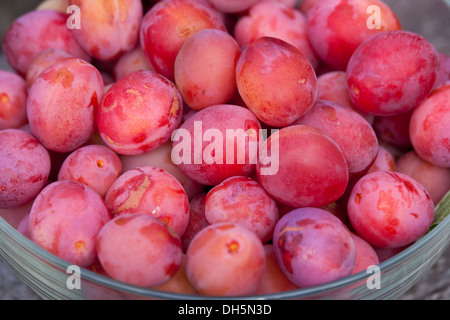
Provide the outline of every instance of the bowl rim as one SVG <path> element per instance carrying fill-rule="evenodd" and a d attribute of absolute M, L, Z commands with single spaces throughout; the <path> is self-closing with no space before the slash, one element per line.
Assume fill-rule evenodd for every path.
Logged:
<path fill-rule="evenodd" d="M 227 300 L 231 299 L 242 300 L 274 300 L 307 298 L 313 296 L 319 296 L 326 292 L 338 290 L 350 285 L 354 285 L 372 275 L 364 271 L 333 281 L 324 284 L 306 288 L 300 288 L 295 290 L 261 295 L 237 296 L 228 297 L 193 295 L 160 291 L 154 289 L 132 285 L 118 281 L 85 268 L 80 268 L 81 272 L 81 279 L 86 281 L 125 293 L 143 297 L 164 299 L 171 300 Z M 0 218 L 0 230 L 2 230 L 22 247 L 39 258 L 57 268 L 63 270 L 67 270 L 72 264 L 47 251 L 23 235 L 1 217 Z M 412 255 L 434 239 L 450 228 L 450 214 L 430 231 L 400 252 L 377 265 L 380 268 L 381 274 L 386 270 L 388 270 L 403 260 Z M 446 247 L 450 241 L 447 241 Z"/>

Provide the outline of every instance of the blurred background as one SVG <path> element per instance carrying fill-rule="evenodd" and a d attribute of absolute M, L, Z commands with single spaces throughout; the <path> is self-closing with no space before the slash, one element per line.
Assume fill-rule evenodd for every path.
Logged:
<path fill-rule="evenodd" d="M 398 16 L 404 29 L 412 31 L 423 35 L 435 46 L 437 50 L 450 56 L 450 0 L 384 0 L 394 11 Z M 419 283 L 408 291 L 401 299 L 408 300 L 446 300 L 450 299 L 450 247 L 445 252 L 428 273 Z M 29 300 L 40 299 L 33 291 L 14 274 L 0 258 L 0 300 L 25 299 Z M 21 15 L 37 7 L 43 1 L 37 0 L 22 0 L 18 1 L 0 0 L 0 41 L 2 41 L 5 33 L 12 22 Z M 11 70 L 2 56 L 0 46 L 0 69 Z"/>

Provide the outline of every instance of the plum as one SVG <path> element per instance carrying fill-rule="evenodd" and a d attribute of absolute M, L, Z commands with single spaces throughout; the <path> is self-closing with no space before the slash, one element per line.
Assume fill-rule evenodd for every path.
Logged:
<path fill-rule="evenodd" d="M 125 172 L 112 184 L 105 197 L 105 201 L 113 217 L 128 213 L 147 214 L 159 219 L 169 225 L 181 237 L 186 230 L 189 220 L 189 201 L 185 192 L 181 185 L 172 175 L 165 171 L 155 167 L 148 166 L 144 167 L 139 167 Z"/>
<path fill-rule="evenodd" d="M 179 51 L 176 58 L 174 68 L 174 76 L 175 82 L 182 95 L 184 100 L 189 107 L 195 110 L 200 110 L 213 105 L 227 103 L 232 97 L 237 89 L 236 86 L 236 62 L 240 54 L 240 50 L 239 46 L 234 38 L 226 32 L 221 30 L 209 29 L 199 31 L 187 39 Z"/>
<path fill-rule="evenodd" d="M 51 164 L 49 153 L 41 143 L 35 138 L 24 131 L 17 129 L 0 130 L 0 208 L 11 208 L 23 205 L 34 199 L 43 188 L 49 177 Z"/>
<path fill-rule="evenodd" d="M 303 288 L 322 284 L 342 278 L 351 274 L 354 268 L 356 259 L 356 245 L 350 232 L 337 217 L 322 209 L 309 207 L 304 207 L 292 211 L 281 218 L 275 228 L 273 239 L 273 250 L 279 266 L 288 279 L 296 285 Z"/>
<path fill-rule="evenodd" d="M 72 264 L 82 267 L 86 267 L 97 261 L 96 243 L 98 234 L 102 228 L 111 218 L 109 211 L 100 195 L 86 185 L 75 181 L 65 180 L 52 183 L 42 190 L 36 198 L 31 209 L 29 220 L 29 230 L 32 241 L 48 251 Z"/>
<path fill-rule="evenodd" d="M 261 122 L 274 127 L 283 127 L 291 124 L 311 109 L 317 97 L 317 80 L 315 72 L 309 60 L 294 46 L 280 39 L 269 37 L 261 37 L 244 48 L 237 63 L 236 74 L 237 88 L 245 104 L 258 118 Z"/>
<path fill-rule="evenodd" d="M 80 28 L 72 28 L 71 31 L 74 37 L 77 41 L 90 56 L 100 60 L 112 60 L 117 58 L 124 53 L 134 48 L 139 43 L 139 29 L 141 21 L 143 17 L 143 9 L 141 0 L 108 0 L 104 1 L 88 0 L 71 0 L 71 5 L 75 5 L 79 7 Z"/>
<path fill-rule="evenodd" d="M 74 180 L 85 184 L 98 193 L 103 198 L 105 197 L 107 192 L 112 184 L 122 173 L 122 164 L 118 155 L 108 148 L 100 145 L 90 145 L 79 148 L 68 156 L 64 161 L 58 173 L 58 180 Z"/>
<path fill-rule="evenodd" d="M 114 151 L 123 155 L 136 155 L 151 151 L 168 142 L 173 131 L 178 128 L 182 120 L 183 100 L 175 84 L 155 72 L 148 70 L 142 70 L 130 73 L 113 84 L 105 95 L 98 112 L 97 124 L 100 135 L 109 147 Z"/>
<path fill-rule="evenodd" d="M 140 33 L 140 44 L 146 56 L 156 71 L 172 81 L 174 80 L 174 66 L 176 57 L 180 49 L 186 40 L 199 31 L 205 29 L 217 29 L 226 31 L 223 19 L 220 13 L 206 2 L 193 0 L 164 0 L 157 3 L 144 15 L 141 26 Z"/>
<path fill-rule="evenodd" d="M 349 220 L 357 235 L 364 239 L 372 245 L 381 248 L 396 248 L 405 246 L 414 242 L 427 232 L 433 221 L 435 213 L 434 204 L 429 194 L 423 186 L 405 174 L 389 171 L 377 171 L 364 176 L 354 186 L 349 199 L 347 208 Z"/>
<path fill-rule="evenodd" d="M 104 95 L 104 84 L 100 73 L 97 68 L 83 60 L 76 58 L 66 58 L 55 63 L 41 73 L 30 88 L 27 103 L 27 114 L 32 131 L 35 136 L 47 149 L 62 153 L 72 152 L 86 143 L 94 132 L 96 128 L 96 119 L 97 110 Z"/>
<path fill-rule="evenodd" d="M 125 214 L 116 217 L 105 224 L 98 235 L 96 246 L 100 263 L 108 275 L 117 280 L 130 284 L 143 287 L 151 287 L 163 284 L 173 277 L 179 270 L 183 261 L 183 254 L 181 242 L 178 235 L 165 223 L 147 214 Z"/>
<path fill-rule="evenodd" d="M 333 202 L 340 198 L 346 189 L 349 178 L 347 163 L 341 150 L 335 141 L 322 131 L 316 128 L 304 125 L 294 125 L 283 128 L 270 136 L 263 145 L 265 149 L 273 153 L 279 152 L 279 159 L 274 160 L 267 164 L 264 156 L 260 158 L 256 167 L 258 179 L 267 192 L 278 201 L 286 205 L 296 208 L 310 206 L 320 207 Z M 264 170 L 271 167 L 276 168 L 277 170 Z"/>
<path fill-rule="evenodd" d="M 2 48 L 6 59 L 10 66 L 21 75 L 25 76 L 30 63 L 36 54 L 48 48 L 57 48 L 62 49 L 69 53 L 71 56 L 85 60 L 90 63 L 91 57 L 85 52 L 67 27 L 66 22 L 68 16 L 64 13 L 53 10 L 33 10 L 22 15 L 13 22 L 7 31 L 2 42 Z"/>
<path fill-rule="evenodd" d="M 255 233 L 240 225 L 235 223 L 216 223 L 201 230 L 193 239 L 186 253 L 186 273 L 190 282 L 198 291 L 201 295 L 220 296 L 239 296 L 253 294 L 258 288 L 263 278 L 265 267 L 265 255 L 263 245 Z"/>
<path fill-rule="evenodd" d="M 27 90 L 26 83 L 23 78 L 16 74 L 5 70 L 0 70 L 0 130 L 9 129 L 16 129 L 28 123 L 26 107 L 26 103 L 28 95 Z"/>

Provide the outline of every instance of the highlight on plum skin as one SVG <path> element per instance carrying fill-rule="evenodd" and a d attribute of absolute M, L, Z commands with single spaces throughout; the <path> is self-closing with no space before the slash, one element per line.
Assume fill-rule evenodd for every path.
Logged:
<path fill-rule="evenodd" d="M 124 214 L 114 218 L 104 225 L 98 235 L 96 245 L 99 260 L 106 273 L 113 279 L 141 287 L 152 287 L 160 285 L 168 281 L 177 273 L 183 261 L 183 254 L 181 242 L 178 235 L 166 224 L 159 220 L 146 214 Z"/>
<path fill-rule="evenodd" d="M 407 152 L 397 159 L 396 163 L 397 171 L 407 175 L 418 182 L 427 190 L 435 205 L 437 205 L 440 201 L 450 189 L 450 168 L 446 168 L 434 165 L 418 156 L 416 152 L 413 150 L 408 152 Z"/>
<path fill-rule="evenodd" d="M 27 104 L 27 115 L 32 132 L 36 137 L 47 149 L 62 153 L 72 152 L 86 143 L 94 132 L 96 127 L 95 119 L 97 111 L 104 94 L 104 84 L 100 73 L 96 67 L 78 58 L 68 58 L 59 61 L 52 65 L 40 74 L 30 89 Z"/>
<path fill-rule="evenodd" d="M 0 208 L 3 209 L 17 207 L 25 204 L 34 199 L 42 189 L 47 181 L 50 173 L 51 163 L 50 157 L 48 152 L 42 144 L 30 134 L 18 129 L 6 129 L 0 131 Z"/>
<path fill-rule="evenodd" d="M 446 168 L 450 168 L 450 104 L 450 82 L 447 82 L 434 90 L 418 107 L 413 110 L 410 122 L 409 131 L 412 145 L 415 151 L 421 158 L 438 166 Z"/>
<path fill-rule="evenodd" d="M 79 9 L 80 28 L 72 28 L 71 31 L 77 41 L 89 55 L 99 60 L 107 61 L 115 59 L 136 46 L 139 40 L 139 29 L 143 14 L 142 2 L 139 0 L 110 0 L 106 3 L 94 0 L 71 0 L 71 5 L 76 5 Z"/>
<path fill-rule="evenodd" d="M 20 75 L 25 76 L 30 63 L 34 56 L 43 50 L 50 48 L 57 48 L 65 50 L 71 55 L 89 62 L 91 58 L 82 48 L 76 40 L 66 25 L 67 15 L 63 13 L 52 10 L 35 10 L 24 14 L 15 20 L 8 29 L 2 41 L 2 50 L 10 66 Z"/>
<path fill-rule="evenodd" d="M 193 115 L 176 130 L 173 136 L 172 158 L 184 174 L 189 178 L 203 185 L 214 186 L 233 176 L 249 176 L 255 172 L 258 142 L 260 142 L 261 126 L 258 120 L 252 112 L 246 108 L 234 105 L 223 104 L 211 106 L 199 111 Z"/>
<path fill-rule="evenodd" d="M 307 125 L 321 130 L 330 136 L 339 146 L 346 160 L 350 176 L 357 174 L 365 173 L 375 160 L 378 152 L 378 139 L 371 125 L 361 116 L 357 113 L 334 102 L 323 100 L 317 100 L 311 110 L 305 115 L 293 123 L 293 125 Z"/>
<path fill-rule="evenodd" d="M 315 72 L 310 62 L 297 48 L 282 40 L 270 37 L 261 37 L 253 42 L 243 49 L 236 66 L 236 78 L 238 91 L 246 105 L 258 118 L 261 122 L 274 127 L 283 127 L 289 125 L 310 110 L 317 97 L 317 80 Z"/>
<path fill-rule="evenodd" d="M 186 230 L 189 220 L 189 202 L 186 193 L 180 183 L 172 175 L 165 171 L 155 167 L 147 166 L 145 167 L 139 167 L 125 172 L 117 179 L 113 183 L 109 189 L 105 197 L 105 202 L 113 217 L 129 213 L 138 214 L 146 214 L 159 219 L 169 225 L 181 237 Z"/>
<path fill-rule="evenodd" d="M 388 171 L 377 171 L 363 177 L 355 184 L 349 198 L 347 207 L 349 220 L 356 233 L 373 246 L 381 248 L 396 248 L 408 245 L 414 242 L 427 232 L 433 221 L 435 213 L 434 204 L 426 189 L 416 181 L 408 176 L 401 173 Z"/>
<path fill-rule="evenodd" d="M 332 203 L 341 197 L 346 189 L 349 179 L 348 167 L 344 155 L 336 142 L 322 131 L 316 128 L 304 125 L 293 125 L 281 129 L 270 136 L 264 143 L 262 149 L 271 150 L 277 146 L 279 152 L 278 171 L 274 174 L 262 174 L 262 170 L 269 166 L 259 161 L 256 167 L 258 180 L 270 195 L 283 204 L 296 208 L 308 206 L 320 207 Z"/>
<path fill-rule="evenodd" d="M 4 70 L 0 70 L 0 130 L 9 129 L 16 129 L 27 123 L 26 103 L 28 95 L 26 84 L 23 78 L 12 72 Z"/>
<path fill-rule="evenodd" d="M 304 14 L 287 3 L 283 3 L 279 1 L 259 1 L 250 8 L 247 14 L 240 17 L 236 23 L 233 33 L 236 40 L 242 49 L 260 37 L 267 36 L 277 38 L 283 40 L 292 45 L 302 52 L 311 63 L 315 70 L 319 64 L 319 60 L 311 45 L 306 32 L 307 23 Z"/>
<path fill-rule="evenodd" d="M 191 108 L 195 110 L 200 110 L 212 105 L 222 104 L 226 103 L 232 98 L 236 91 L 236 62 L 240 54 L 240 49 L 235 39 L 225 31 L 212 29 L 207 29 L 199 31 L 187 39 L 179 51 L 176 58 L 174 68 L 174 76 L 175 82 L 186 104 Z"/>
<path fill-rule="evenodd" d="M 288 279 L 296 285 L 303 288 L 322 284 L 342 278 L 351 274 L 354 268 L 356 259 L 356 246 L 350 232 L 337 217 L 326 211 L 318 208 L 304 207 L 292 211 L 282 217 L 275 227 L 273 239 L 273 247 L 276 258 L 281 269 Z"/>
<path fill-rule="evenodd" d="M 68 156 L 63 163 L 58 174 L 58 180 L 71 180 L 80 182 L 85 184 L 98 193 L 103 198 L 105 197 L 107 192 L 114 181 L 119 177 L 122 172 L 122 164 L 118 155 L 108 148 L 100 145 L 90 145 L 79 148 Z"/>
<path fill-rule="evenodd" d="M 264 274 L 265 266 L 265 254 L 263 245 L 255 233 L 240 225 L 235 223 L 216 223 L 205 228 L 196 235 L 192 241 L 186 253 L 186 273 L 190 282 L 202 295 L 217 296 L 243 296 L 253 294 L 258 288 L 261 283 Z"/>
<path fill-rule="evenodd" d="M 348 86 L 350 93 L 351 99 L 356 108 L 366 113 L 382 116 L 390 116 L 408 112 L 414 108 L 429 95 L 434 86 L 439 68 L 439 60 L 437 51 L 434 47 L 425 37 L 413 32 L 400 30 L 383 32 L 368 39 L 359 46 L 351 57 L 346 71 Z"/>
<path fill-rule="evenodd" d="M 215 29 L 226 31 L 222 15 L 214 8 L 204 1 L 188 0 L 163 0 L 155 4 L 144 16 L 141 24 L 140 33 L 140 44 L 147 58 L 158 73 L 174 82 L 174 66 L 176 57 L 184 42 L 194 34 L 199 31 L 205 29 Z"/>
<path fill-rule="evenodd" d="M 352 55 L 361 43 L 373 36 L 388 31 L 401 30 L 401 26 L 397 17 L 393 11 L 383 1 L 377 0 L 323 0 L 316 3 L 307 13 L 307 34 L 312 46 L 322 60 L 336 70 L 345 70 Z M 377 22 L 372 20 L 368 10 L 375 6 L 379 12 L 379 25 L 373 24 Z"/>
<path fill-rule="evenodd" d="M 97 261 L 96 238 L 101 229 L 111 218 L 110 214 L 103 200 L 96 192 L 85 185 L 75 181 L 64 180 L 52 183 L 42 190 L 34 201 L 29 218 L 29 231 L 33 242 L 50 252 L 72 264 L 82 267 L 86 267 Z"/>
<path fill-rule="evenodd" d="M 246 227 L 253 232 L 265 243 L 272 239 L 273 230 L 279 218 L 279 212 L 275 201 L 264 189 L 258 182 L 248 177 L 236 176 L 227 179 L 220 184 L 214 187 L 208 192 L 205 202 L 205 218 L 209 224 L 228 222 L 238 223 Z"/>
<path fill-rule="evenodd" d="M 101 137 L 112 150 L 123 155 L 138 155 L 155 149 L 169 141 L 172 133 L 181 123 L 183 112 L 183 100 L 175 84 L 153 71 L 142 70 L 131 73 L 114 83 L 105 95 L 98 112 L 97 124 Z"/>

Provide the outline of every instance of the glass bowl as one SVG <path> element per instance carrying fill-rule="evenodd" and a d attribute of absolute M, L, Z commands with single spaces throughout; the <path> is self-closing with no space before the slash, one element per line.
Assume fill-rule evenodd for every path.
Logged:
<path fill-rule="evenodd" d="M 102 299 L 180 299 L 184 300 L 199 299 L 206 299 L 202 296 L 178 294 L 153 290 L 125 284 L 86 269 L 74 270 L 69 263 L 46 251 L 25 237 L 0 217 L 0 255 L 14 272 L 40 296 L 45 299 Z M 436 207 L 436 220 L 430 231 L 420 239 L 399 253 L 379 264 L 379 269 L 370 269 L 342 279 L 318 286 L 276 294 L 242 297 L 236 297 L 242 299 L 324 299 L 354 300 L 363 299 L 395 299 L 399 297 L 420 280 L 442 254 L 450 241 L 450 191 Z M 206 297 L 210 299 L 230 299 L 221 297 Z"/>
<path fill-rule="evenodd" d="M 25 237 L 2 218 L 0 216 L 0 256 L 13 271 L 21 279 L 35 292 L 44 299 L 70 299 L 74 300 L 85 299 L 180 299 L 184 300 L 205 299 L 203 296 L 178 294 L 153 290 L 126 284 L 86 269 L 74 270 L 69 263 L 46 251 Z M 450 191 L 436 207 L 436 221 L 431 230 L 420 239 L 396 255 L 382 262 L 371 272 L 363 272 L 335 281 L 323 285 L 281 293 L 259 296 L 235 297 L 239 299 L 333 299 L 349 300 L 366 299 L 395 299 L 400 297 L 418 282 L 425 275 L 444 252 L 450 240 Z M 431 6 L 429 2 L 405 0 L 385 0 L 399 16 L 404 28 L 424 35 L 441 51 L 450 55 L 450 28 L 441 28 L 448 24 L 450 0 L 433 0 Z M 434 4 L 441 9 L 441 16 L 430 19 L 430 9 Z M 231 299 L 220 297 L 205 297 L 209 299 Z M 424 11 L 427 19 L 418 19 Z"/>

